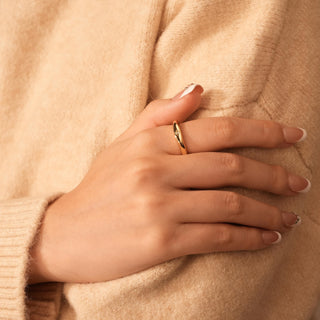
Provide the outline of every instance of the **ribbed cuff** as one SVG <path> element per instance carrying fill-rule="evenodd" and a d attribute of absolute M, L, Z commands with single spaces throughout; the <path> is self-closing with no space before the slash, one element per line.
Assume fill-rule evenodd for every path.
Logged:
<path fill-rule="evenodd" d="M 62 284 L 58 283 L 47 283 L 31 285 L 26 288 L 26 277 L 29 258 L 29 250 L 40 227 L 43 215 L 48 205 L 53 201 L 59 197 L 61 193 L 45 198 L 26 198 L 12 199 L 0 202 L 0 320 L 32 319 L 51 320 L 56 319 L 59 310 Z"/>

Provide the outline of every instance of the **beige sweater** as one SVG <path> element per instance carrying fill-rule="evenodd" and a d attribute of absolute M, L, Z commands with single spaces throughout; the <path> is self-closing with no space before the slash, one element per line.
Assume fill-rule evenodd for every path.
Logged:
<path fill-rule="evenodd" d="M 320 295 L 320 181 L 320 54 L 320 0 L 97 0 L 87 1 L 36 0 L 0 0 L 0 291 L 0 319 L 65 320 L 173 319 L 228 320 L 306 320 L 311 318 Z M 180 257 L 135 274 L 116 280 L 93 284 L 51 283 L 26 286 L 28 251 L 34 239 L 47 205 L 61 194 L 70 191 L 82 180 L 96 154 L 109 144 L 127 128 L 151 99 L 171 97 L 192 81 L 199 83 L 205 88 L 201 108 L 189 119 L 216 116 L 235 116 L 260 119 L 271 119 L 307 129 L 308 136 L 305 141 L 285 150 L 249 148 L 232 151 L 264 162 L 281 165 L 311 180 L 313 189 L 308 193 L 291 198 L 239 188 L 235 191 L 287 210 L 293 210 L 303 217 L 302 224 L 284 237 L 280 244 L 261 251 L 204 254 Z"/>

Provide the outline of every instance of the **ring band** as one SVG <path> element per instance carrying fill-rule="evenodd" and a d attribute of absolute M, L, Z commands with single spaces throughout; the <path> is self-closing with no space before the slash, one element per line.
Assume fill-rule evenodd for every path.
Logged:
<path fill-rule="evenodd" d="M 183 155 L 188 153 L 183 139 L 181 130 L 179 125 L 177 121 L 175 119 L 173 122 L 173 129 L 174 135 L 177 140 L 178 141 L 181 152 L 182 156 Z"/>

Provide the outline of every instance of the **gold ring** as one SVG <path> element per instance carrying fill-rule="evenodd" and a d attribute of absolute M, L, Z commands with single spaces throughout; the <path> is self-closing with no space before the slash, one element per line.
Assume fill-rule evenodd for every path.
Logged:
<path fill-rule="evenodd" d="M 175 119 L 173 122 L 173 129 L 175 137 L 177 140 L 179 144 L 180 149 L 182 154 L 183 155 L 188 153 L 183 139 L 181 130 L 179 125 L 177 121 Z"/>

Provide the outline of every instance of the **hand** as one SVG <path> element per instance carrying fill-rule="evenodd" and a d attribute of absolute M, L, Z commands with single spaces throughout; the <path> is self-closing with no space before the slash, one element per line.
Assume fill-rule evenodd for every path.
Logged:
<path fill-rule="evenodd" d="M 180 99 L 156 100 L 150 103 L 128 130 L 97 156 L 86 175 L 78 186 L 55 201 L 46 211 L 39 238 L 32 250 L 31 270 L 29 283 L 52 281 L 65 282 L 95 282 L 111 280 L 134 273 L 179 256 L 221 251 L 252 250 L 266 248 L 279 237 L 274 231 L 282 233 L 290 230 L 290 225 L 297 222 L 297 216 L 270 205 L 233 192 L 218 190 L 225 186 L 236 186 L 260 190 L 287 196 L 295 195 L 309 185 L 304 178 L 291 174 L 281 166 L 270 165 L 234 154 L 216 151 L 233 147 L 251 147 L 274 148 L 290 146 L 302 136 L 303 132 L 299 129 L 286 127 L 273 121 L 253 120 L 231 117 L 198 119 L 181 123 L 199 107 L 202 90 L 198 85 L 194 91 Z M 178 144 L 173 134 L 172 122 L 176 118 L 179 122 L 189 154 L 181 156 Z"/>

